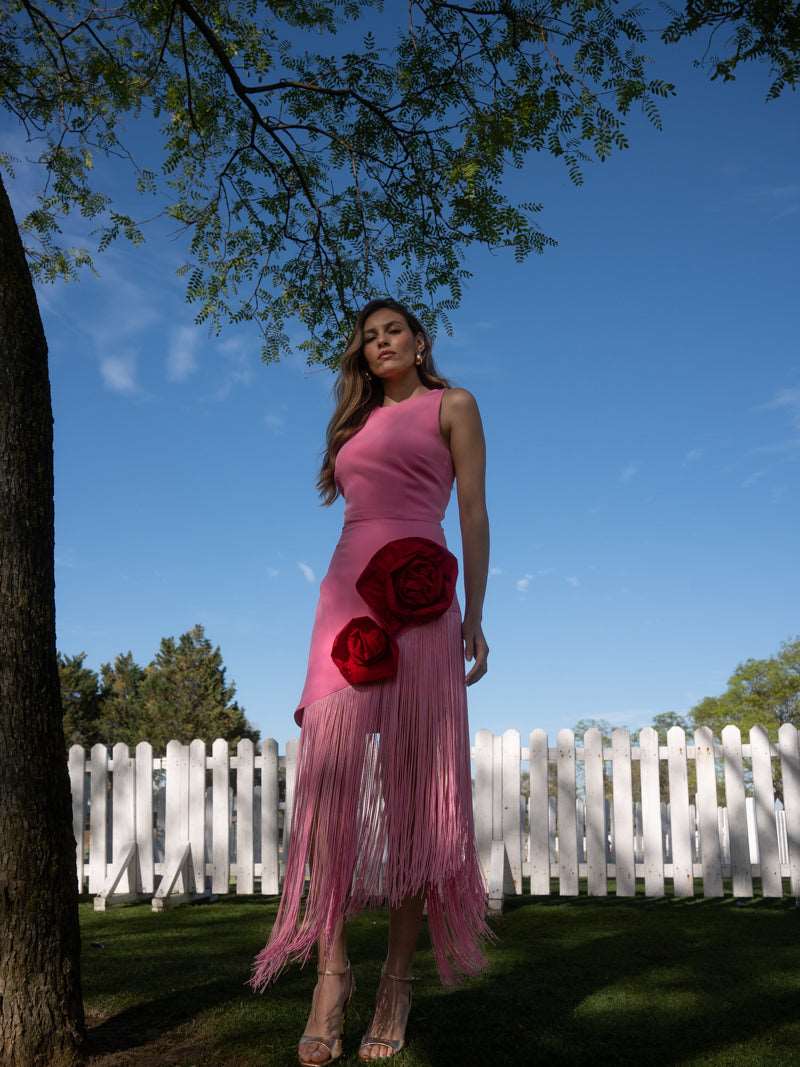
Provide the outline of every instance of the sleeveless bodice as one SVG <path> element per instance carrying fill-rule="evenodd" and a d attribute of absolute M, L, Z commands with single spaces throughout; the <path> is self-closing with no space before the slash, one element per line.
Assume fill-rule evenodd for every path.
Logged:
<path fill-rule="evenodd" d="M 444 390 L 432 389 L 393 405 L 373 409 L 362 428 L 341 447 L 335 460 L 335 480 L 345 500 L 344 523 L 374 518 L 395 518 L 441 523 L 451 495 L 454 478 L 454 469 L 450 451 L 439 430 L 440 406 Z"/>

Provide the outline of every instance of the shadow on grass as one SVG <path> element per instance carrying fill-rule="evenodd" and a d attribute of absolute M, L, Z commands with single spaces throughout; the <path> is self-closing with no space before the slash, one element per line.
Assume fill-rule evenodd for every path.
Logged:
<path fill-rule="evenodd" d="M 795 1062 L 800 1040 L 800 961 L 797 950 L 800 916 L 792 900 L 613 897 L 523 897 L 507 899 L 503 914 L 490 919 L 500 941 L 488 949 L 489 970 L 451 990 L 440 986 L 426 928 L 420 938 L 414 971 L 422 980 L 416 984 L 403 1065 L 578 1064 L 590 1058 L 607 1064 L 783 1064 Z M 234 897 L 153 914 L 147 905 L 82 915 L 87 1016 L 100 1007 L 103 1014 L 91 1031 L 91 1054 L 97 1064 L 254 1065 L 269 1067 L 296 1062 L 295 1046 L 305 1024 L 316 974 L 313 955 L 306 968 L 290 967 L 260 996 L 246 985 L 252 958 L 267 938 L 278 898 Z M 341 1064 L 357 1063 L 355 1049 L 371 1018 L 374 993 L 386 948 L 388 912 L 377 908 L 348 923 L 348 943 L 357 983 Z"/>

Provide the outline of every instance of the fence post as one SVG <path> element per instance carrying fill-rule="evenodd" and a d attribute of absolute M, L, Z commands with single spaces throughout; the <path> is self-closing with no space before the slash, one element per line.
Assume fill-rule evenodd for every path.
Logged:
<path fill-rule="evenodd" d="M 508 870 L 504 860 L 504 893 L 522 894 L 522 829 L 520 815 L 521 774 L 520 770 L 521 750 L 520 732 L 515 729 L 507 729 L 502 736 L 502 773 L 497 784 L 502 794 L 502 836 L 508 863 Z"/>
<path fill-rule="evenodd" d="M 85 751 L 81 745 L 75 744 L 69 747 L 68 758 L 68 764 L 72 804 L 72 815 L 73 831 L 76 843 L 76 875 L 79 895 L 83 893 L 84 870 L 84 823 L 85 801 Z"/>
<path fill-rule="evenodd" d="M 750 731 L 755 817 L 759 851 L 761 890 L 763 897 L 782 897 L 783 893 L 778 852 L 774 792 L 772 778 L 770 743 L 764 725 L 754 725 Z"/>
<path fill-rule="evenodd" d="M 611 736 L 612 764 L 613 843 L 615 871 L 615 891 L 617 897 L 636 896 L 634 840 L 631 747 L 629 730 L 624 727 L 613 728 Z"/>
<path fill-rule="evenodd" d="M 559 730 L 557 736 L 557 815 L 559 894 L 577 896 L 579 892 L 579 879 L 577 849 L 576 768 L 575 735 L 570 728 Z"/>
<path fill-rule="evenodd" d="M 141 881 L 140 888 L 141 893 L 146 896 L 152 895 L 155 887 L 154 878 L 154 844 L 153 761 L 152 746 L 149 742 L 141 741 L 136 745 L 135 752 L 136 832 L 137 854 L 139 873 Z"/>
<path fill-rule="evenodd" d="M 550 895 L 551 866 L 550 861 L 550 813 L 548 775 L 548 735 L 543 729 L 534 729 L 529 735 L 529 783 L 530 787 L 529 808 L 529 847 L 530 891 L 532 895 Z"/>
<path fill-rule="evenodd" d="M 254 887 L 253 841 L 253 792 L 255 759 L 253 741 L 247 738 L 241 738 L 237 746 L 236 826 L 236 894 L 252 894 Z"/>
<path fill-rule="evenodd" d="M 713 734 L 708 726 L 700 726 L 694 734 L 697 786 L 696 802 L 700 841 L 700 860 L 702 865 L 703 893 L 705 897 L 724 897 L 721 864 L 716 774 Z"/>
<path fill-rule="evenodd" d="M 667 730 L 669 792 L 670 800 L 669 817 L 670 839 L 672 858 L 673 892 L 676 897 L 694 896 L 693 868 L 688 787 L 687 758 L 685 732 L 681 726 L 674 725 Z"/>
<path fill-rule="evenodd" d="M 783 723 L 778 730 L 778 741 L 783 789 L 784 809 L 784 821 L 787 843 L 787 860 L 789 868 L 790 889 L 795 898 L 800 898 L 800 747 L 798 743 L 798 729 L 793 723 Z"/>
<path fill-rule="evenodd" d="M 608 892 L 608 886 L 606 852 L 606 838 L 607 832 L 605 814 L 603 760 L 602 748 L 603 740 L 601 731 L 596 727 L 591 727 L 585 731 L 583 742 L 586 799 L 585 804 L 587 883 L 587 891 L 590 896 L 605 896 Z"/>

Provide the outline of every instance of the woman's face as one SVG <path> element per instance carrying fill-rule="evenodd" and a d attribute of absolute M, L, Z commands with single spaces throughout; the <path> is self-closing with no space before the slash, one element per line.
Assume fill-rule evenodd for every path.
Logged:
<path fill-rule="evenodd" d="M 381 379 L 392 379 L 403 376 L 415 368 L 417 351 L 421 351 L 423 341 L 418 341 L 401 313 L 390 308 L 380 308 L 367 317 L 363 329 L 363 350 L 370 374 Z"/>

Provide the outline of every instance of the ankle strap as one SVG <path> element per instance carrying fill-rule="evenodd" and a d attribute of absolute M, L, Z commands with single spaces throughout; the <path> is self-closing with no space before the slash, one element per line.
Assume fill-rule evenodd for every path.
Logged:
<path fill-rule="evenodd" d="M 344 970 L 339 971 L 328 969 L 322 969 L 318 968 L 317 971 L 318 974 L 339 975 L 346 974 L 350 969 L 350 961 L 348 960 L 347 964 Z"/>
<path fill-rule="evenodd" d="M 396 981 L 401 981 L 412 982 L 420 979 L 416 976 L 397 976 L 386 972 L 382 967 L 381 974 L 382 977 L 388 977 Z"/>

